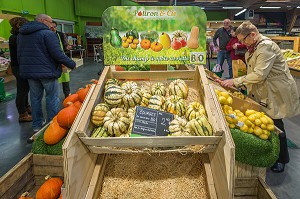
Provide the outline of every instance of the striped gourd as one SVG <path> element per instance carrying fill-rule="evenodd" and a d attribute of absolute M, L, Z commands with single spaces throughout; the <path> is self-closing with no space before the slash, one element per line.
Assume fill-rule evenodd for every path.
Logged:
<path fill-rule="evenodd" d="M 118 80 L 114 78 L 110 78 L 109 80 L 108 78 L 105 84 L 105 90 L 109 87 L 113 85 L 120 86 L 120 84 L 119 80 Z"/>
<path fill-rule="evenodd" d="M 140 104 L 141 106 L 146 107 L 149 105 L 149 101 L 152 96 L 149 91 L 145 90 L 142 90 L 143 95 L 142 96 L 142 100 Z"/>
<path fill-rule="evenodd" d="M 136 107 L 132 107 L 128 109 L 127 112 L 129 116 L 131 122 L 133 122 L 136 110 Z"/>
<path fill-rule="evenodd" d="M 195 135 L 200 136 L 212 136 L 213 134 L 213 130 L 211 125 L 208 120 L 208 119 L 205 115 L 201 115 L 201 116 L 195 119 L 190 120 L 188 123 L 188 125 L 192 128 L 195 133 Z"/>
<path fill-rule="evenodd" d="M 142 100 L 142 93 L 140 89 L 136 83 L 132 81 L 129 81 L 124 83 L 123 82 L 122 86 L 121 86 L 124 91 L 124 95 L 122 99 L 125 106 L 128 107 L 133 107 L 137 105 L 139 105 Z"/>
<path fill-rule="evenodd" d="M 185 115 L 186 119 L 190 121 L 190 120 L 195 119 L 198 117 L 200 117 L 202 115 L 206 115 L 206 112 L 204 106 L 198 102 L 193 102 L 189 104 L 186 110 L 186 114 Z"/>
<path fill-rule="evenodd" d="M 184 99 L 186 99 L 188 94 L 188 87 L 186 83 L 183 81 L 185 80 L 177 79 L 173 81 L 169 84 L 169 94 L 172 95 L 176 95 Z"/>
<path fill-rule="evenodd" d="M 103 125 L 103 121 L 106 114 L 110 109 L 108 105 L 104 103 L 99 103 L 101 104 L 97 104 L 94 109 L 92 113 L 92 117 L 91 119 L 92 123 L 96 125 L 96 126 L 100 126 Z"/>
<path fill-rule="evenodd" d="M 170 135 L 173 136 L 191 136 L 195 135 L 192 129 L 191 127 L 190 129 L 188 122 L 185 118 L 177 117 L 171 121 L 169 127 Z"/>
<path fill-rule="evenodd" d="M 164 104 L 164 109 L 168 112 L 181 116 L 183 116 L 184 115 L 186 110 L 185 111 L 185 107 L 184 100 L 182 98 L 175 95 L 170 95 L 166 100 Z"/>
<path fill-rule="evenodd" d="M 164 84 L 160 82 L 158 82 L 154 84 L 151 86 L 151 93 L 152 95 L 156 95 L 165 96 L 166 94 L 166 88 Z"/>
<path fill-rule="evenodd" d="M 96 128 L 92 133 L 91 137 L 93 138 L 102 137 L 108 137 L 108 133 L 104 127 L 103 126 L 99 126 L 101 127 Z"/>
<path fill-rule="evenodd" d="M 124 109 L 118 108 L 112 108 L 111 110 L 107 112 L 105 117 L 103 127 L 106 129 L 110 136 L 120 137 L 122 134 L 126 134 L 130 123 L 130 120 L 128 114 Z"/>
<path fill-rule="evenodd" d="M 119 106 L 122 102 L 122 99 L 124 95 L 124 92 L 120 86 L 114 85 L 110 85 L 112 86 L 108 87 L 104 93 L 104 99 L 107 104 L 111 107 L 115 107 Z"/>
<path fill-rule="evenodd" d="M 148 108 L 150 108 L 158 110 L 164 110 L 163 105 L 164 107 L 165 98 L 162 96 L 158 95 L 154 95 L 150 98 Z"/>

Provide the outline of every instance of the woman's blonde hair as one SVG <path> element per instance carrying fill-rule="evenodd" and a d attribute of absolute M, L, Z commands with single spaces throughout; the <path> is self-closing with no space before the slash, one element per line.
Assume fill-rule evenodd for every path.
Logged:
<path fill-rule="evenodd" d="M 236 35 L 240 34 L 245 35 L 250 34 L 248 33 L 254 32 L 259 33 L 259 32 L 256 26 L 251 23 L 252 22 L 247 21 L 245 22 L 244 22 L 239 26 L 235 32 Z"/>

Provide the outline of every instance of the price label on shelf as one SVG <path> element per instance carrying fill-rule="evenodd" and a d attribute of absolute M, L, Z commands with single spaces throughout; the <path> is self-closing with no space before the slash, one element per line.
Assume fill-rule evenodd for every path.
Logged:
<path fill-rule="evenodd" d="M 190 55 L 190 63 L 193 64 L 204 64 L 205 62 L 205 53 L 203 52 L 191 52 Z"/>

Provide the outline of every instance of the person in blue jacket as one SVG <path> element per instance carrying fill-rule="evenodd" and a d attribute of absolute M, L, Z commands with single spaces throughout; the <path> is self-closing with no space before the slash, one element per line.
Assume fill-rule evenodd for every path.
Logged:
<path fill-rule="evenodd" d="M 76 64 L 75 62 L 65 55 L 60 46 L 60 44 L 56 34 L 50 30 L 53 24 L 51 17 L 45 14 L 40 14 L 36 16 L 34 21 L 26 23 L 20 28 L 17 41 L 18 43 L 17 50 L 20 73 L 20 77 L 28 79 L 30 90 L 30 97 L 32 112 L 32 127 L 34 132 L 36 132 L 43 127 L 44 118 L 42 108 L 42 99 L 45 91 L 47 119 L 47 122 L 50 122 L 54 116 L 58 113 L 60 105 L 59 95 L 58 80 L 62 72 L 62 64 L 71 69 L 75 68 Z"/>

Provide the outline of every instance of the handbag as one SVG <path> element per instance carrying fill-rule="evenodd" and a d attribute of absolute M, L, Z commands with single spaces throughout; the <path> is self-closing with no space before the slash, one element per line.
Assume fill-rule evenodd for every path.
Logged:
<path fill-rule="evenodd" d="M 247 51 L 247 49 L 243 48 L 241 49 L 235 49 L 235 55 L 238 56 L 244 56 Z"/>

